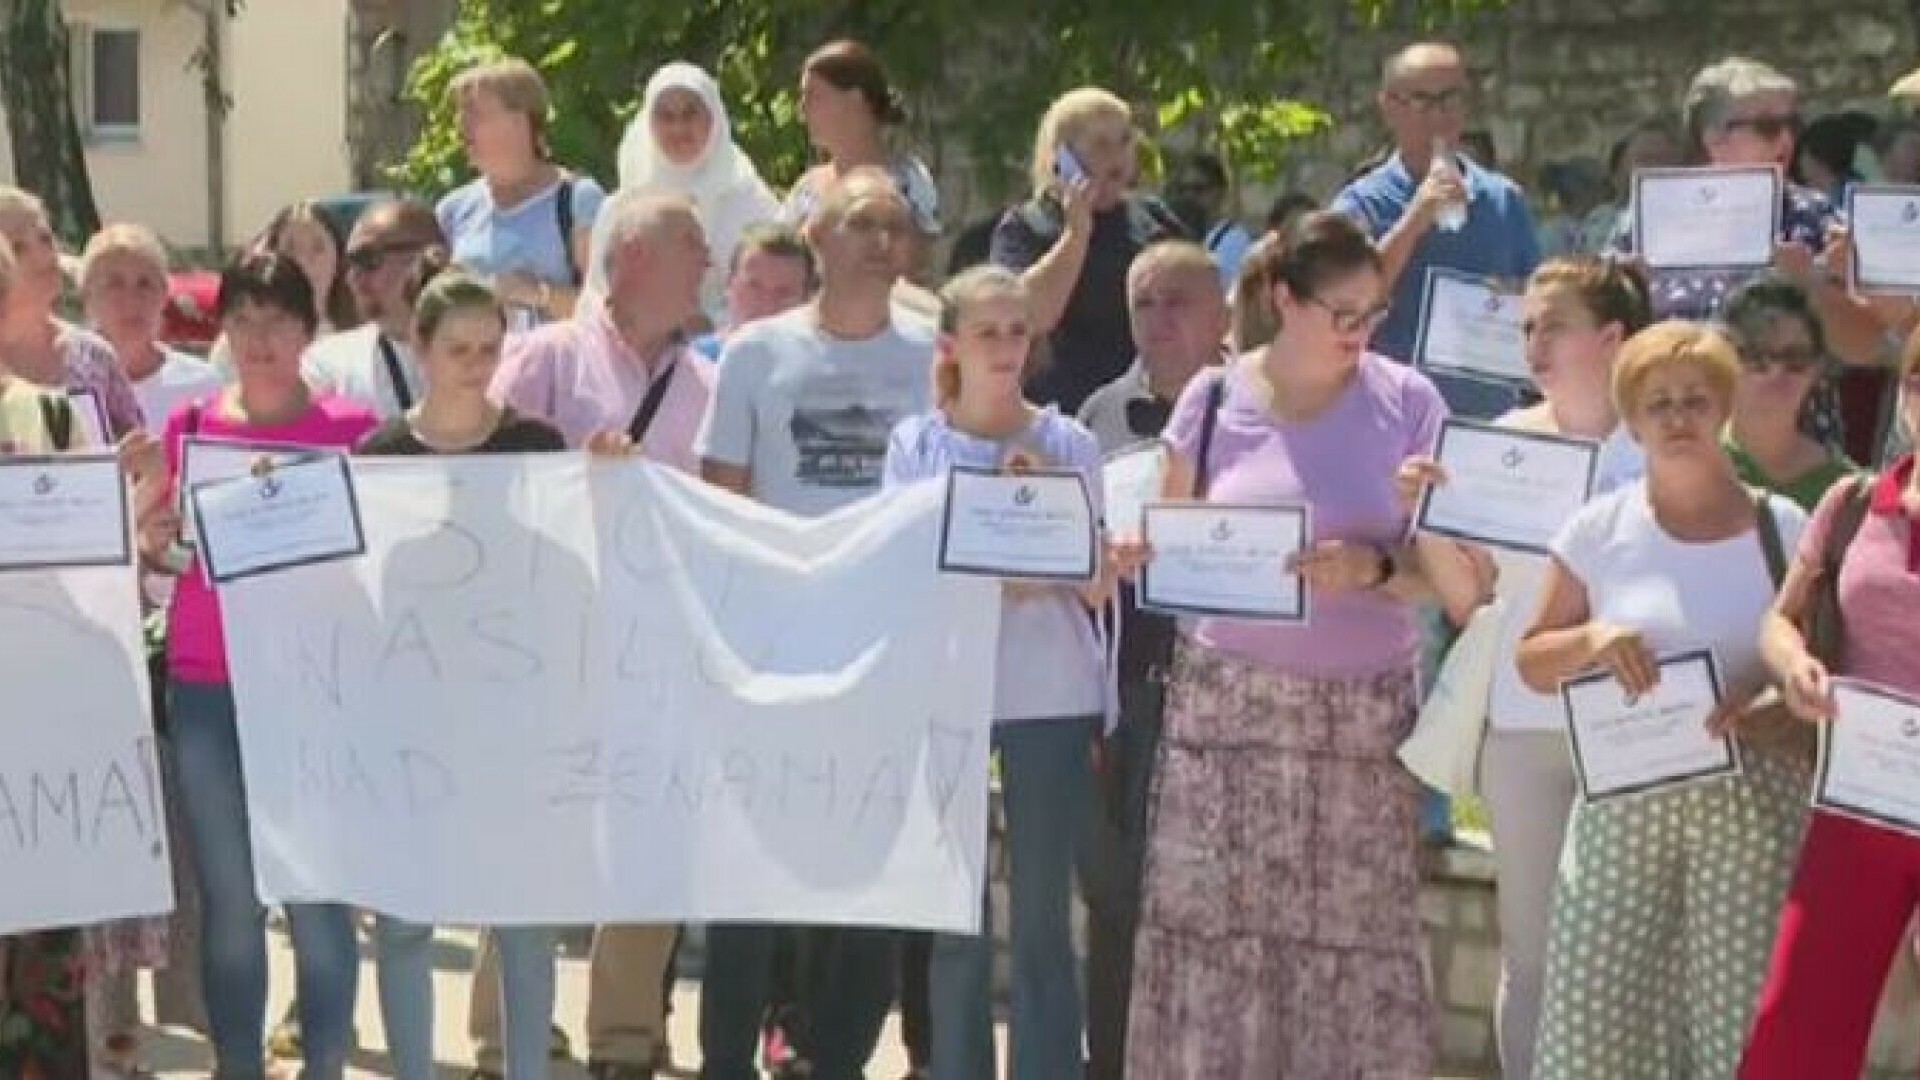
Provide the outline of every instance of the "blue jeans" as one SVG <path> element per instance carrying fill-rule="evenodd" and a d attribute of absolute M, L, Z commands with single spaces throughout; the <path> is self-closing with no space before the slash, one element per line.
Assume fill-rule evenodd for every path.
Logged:
<path fill-rule="evenodd" d="M 378 915 L 374 937 L 378 952 L 378 992 L 391 1061 L 398 1080 L 432 1080 L 437 1075 L 433 1056 L 434 998 L 432 979 L 433 926 Z M 505 1075 L 512 1080 L 539 1080 L 547 1075 L 555 988 L 554 957 L 558 933 L 551 927 L 511 927 L 492 930 L 500 958 L 500 990 L 503 998 Z"/>
<path fill-rule="evenodd" d="M 205 1001 L 220 1076 L 229 1080 L 256 1080 L 264 1075 L 264 1035 L 268 977 L 265 911 L 256 893 L 247 807 L 231 688 L 224 684 L 198 684 L 175 681 L 171 685 L 171 734 L 179 784 L 178 796 L 202 896 L 201 961 Z M 350 908 L 339 904 L 286 904 L 297 967 L 297 991 L 307 1078 L 333 1080 L 342 1076 L 349 1051 L 358 973 L 358 948 Z"/>
<path fill-rule="evenodd" d="M 1090 758 L 1097 718 L 1001 724 L 992 737 L 1000 756 L 1010 873 L 1011 989 L 1010 1077 L 1014 1080 L 1048 1080 L 1081 1076 L 1083 1030 L 1078 968 L 1071 935 L 1072 884 L 1077 847 L 1093 809 L 1095 797 Z M 992 1080 L 996 1077 L 991 988 L 993 956 L 990 892 L 981 935 L 937 935 L 931 961 L 932 1075 L 942 1080 Z"/>
<path fill-rule="evenodd" d="M 801 975 L 801 1011 L 811 1021 L 793 1034 L 798 1052 L 812 1063 L 815 1080 L 862 1080 L 895 996 L 899 931 L 846 927 L 808 935 L 816 943 Z M 770 998 L 776 948 L 787 927 L 762 924 L 710 924 L 706 931 L 707 948 L 699 1021 L 702 1058 L 701 1080 L 760 1080 L 755 1058 Z"/>

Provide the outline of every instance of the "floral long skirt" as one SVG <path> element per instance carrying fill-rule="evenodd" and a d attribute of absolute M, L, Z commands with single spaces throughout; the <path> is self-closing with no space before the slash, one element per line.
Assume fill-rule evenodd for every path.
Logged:
<path fill-rule="evenodd" d="M 71 1080 L 88 1075 L 88 1046 L 85 1019 L 84 973 L 87 948 L 82 930 L 62 929 L 0 938 L 0 1076 L 10 1080 Z"/>
<path fill-rule="evenodd" d="M 1420 918 L 1419 787 L 1393 755 L 1418 713 L 1413 669 L 1351 680 L 1286 676 L 1186 641 L 1176 658 L 1152 803 L 1127 1053 L 1127 1075 L 1152 1080 L 1426 1080 L 1434 1075 L 1436 1022 L 1426 974 L 1426 946 Z"/>

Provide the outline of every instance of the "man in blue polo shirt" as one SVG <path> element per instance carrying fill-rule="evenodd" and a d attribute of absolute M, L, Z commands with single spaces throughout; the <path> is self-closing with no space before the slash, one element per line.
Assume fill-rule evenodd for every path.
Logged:
<path fill-rule="evenodd" d="M 1386 355 L 1412 363 L 1428 269 L 1434 267 L 1519 281 L 1531 273 L 1540 259 L 1535 227 L 1519 186 L 1503 175 L 1482 168 L 1457 150 L 1467 121 L 1468 76 L 1459 50 L 1444 43 L 1417 43 L 1387 61 L 1378 102 L 1396 151 L 1377 167 L 1357 178 L 1336 196 L 1331 207 L 1359 221 L 1381 246 L 1392 292 L 1390 313 L 1374 336 L 1374 348 Z M 1440 374 L 1434 380 L 1455 415 L 1491 420 L 1518 404 L 1518 389 Z M 1445 149 L 1453 168 L 1432 169 L 1436 146 Z"/>

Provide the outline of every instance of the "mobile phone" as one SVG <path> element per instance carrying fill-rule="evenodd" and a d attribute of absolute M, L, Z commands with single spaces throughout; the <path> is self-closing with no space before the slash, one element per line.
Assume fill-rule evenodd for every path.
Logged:
<path fill-rule="evenodd" d="M 1054 174 L 1063 181 L 1071 183 L 1087 180 L 1089 176 L 1075 154 L 1064 143 L 1056 148 L 1054 158 Z"/>

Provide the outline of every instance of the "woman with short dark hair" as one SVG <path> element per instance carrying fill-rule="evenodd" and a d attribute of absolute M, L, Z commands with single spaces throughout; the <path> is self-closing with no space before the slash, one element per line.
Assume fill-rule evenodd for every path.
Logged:
<path fill-rule="evenodd" d="M 235 710 L 217 598 L 191 556 L 181 559 L 179 514 L 160 511 L 143 523 L 140 547 L 151 565 L 179 572 L 168 624 L 169 711 L 182 813 L 190 839 L 202 902 L 201 949 L 202 978 L 218 1076 L 244 1078 L 263 1076 L 267 964 L 264 910 L 256 892 Z M 182 405 L 167 422 L 164 443 L 175 492 L 180 488 L 184 441 L 191 436 L 335 449 L 351 448 L 377 421 L 371 412 L 342 398 L 313 395 L 301 377 L 301 357 L 320 323 L 310 279 L 291 258 L 261 253 L 231 263 L 222 276 L 218 310 L 238 381 L 216 395 Z M 335 903 L 285 904 L 297 965 L 305 1076 L 335 1080 L 344 1075 L 360 961 L 350 908 Z"/>
<path fill-rule="evenodd" d="M 1340 214 L 1315 213 L 1252 258 L 1279 330 L 1271 343 L 1190 382 L 1164 434 L 1170 453 L 1164 497 L 1230 504 L 1307 506 L 1312 535 L 1290 567 L 1313 595 L 1308 621 L 1292 624 L 1202 617 L 1186 625 L 1174 659 L 1146 856 L 1127 1053 L 1129 1075 L 1223 1079 L 1431 1076 L 1436 1022 L 1427 986 L 1418 837 L 1421 788 L 1394 757 L 1416 718 L 1420 634 L 1414 604 L 1428 595 L 1426 579 L 1404 542 L 1407 520 L 1395 479 L 1404 461 L 1430 452 L 1447 408 L 1421 372 L 1369 351 L 1368 338 L 1385 316 L 1388 293 L 1379 254 L 1361 228 Z"/>

